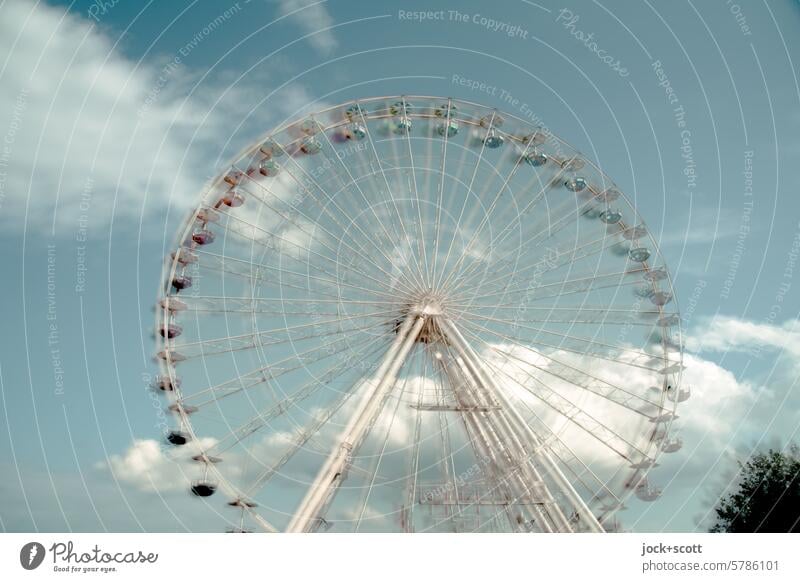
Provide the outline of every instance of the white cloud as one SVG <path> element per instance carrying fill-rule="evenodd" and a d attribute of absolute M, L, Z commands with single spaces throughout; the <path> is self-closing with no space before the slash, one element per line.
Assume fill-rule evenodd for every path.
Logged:
<path fill-rule="evenodd" d="M 685 431 L 695 431 L 726 440 L 735 428 L 739 419 L 756 396 L 756 386 L 747 380 L 739 379 L 730 371 L 713 362 L 691 354 L 685 354 L 684 361 L 686 368 L 683 374 L 683 384 L 691 389 L 691 397 L 679 410 L 680 421 L 679 426 Z"/>
<path fill-rule="evenodd" d="M 732 446 L 732 438 L 757 396 L 756 387 L 751 383 L 737 379 L 734 374 L 715 363 L 693 354 L 685 354 L 683 384 L 692 388 L 691 399 L 679 405 L 677 427 L 686 444 L 680 452 L 660 457 L 661 466 L 652 471 L 651 480 L 655 485 L 665 487 L 664 499 L 655 504 L 647 504 L 632 498 L 627 511 L 620 515 L 626 525 L 640 527 L 636 521 L 641 513 L 682 503 L 689 491 L 697 492 L 705 468 L 716 466 L 721 455 Z M 155 440 L 136 440 L 126 451 L 97 466 L 110 468 L 121 483 L 139 492 L 154 494 L 185 491 L 199 466 L 185 459 L 193 452 L 188 446 L 174 449 L 163 447 Z M 412 444 L 416 413 L 408 404 L 416 401 L 420 390 L 432 394 L 431 381 L 411 376 L 396 417 L 393 410 L 396 401 L 391 397 L 371 433 L 374 445 L 380 446 L 385 435 L 389 435 L 389 452 L 398 451 Z M 278 431 L 261 435 L 249 445 L 250 452 L 260 463 L 247 462 L 244 450 L 229 451 L 220 469 L 235 485 L 250 485 L 258 473 L 280 457 L 297 435 L 290 431 Z M 560 434 L 576 453 L 601 473 L 612 471 L 625 464 L 603 445 L 573 427 L 568 427 Z M 624 432 L 632 417 L 617 406 L 595 397 L 580 398 L 581 391 L 548 377 L 549 385 L 578 401 L 589 411 Z M 321 431 L 314 443 L 309 443 L 303 448 L 326 453 L 342 429 L 341 418 L 347 418 L 358 401 L 363 386 L 344 407 L 339 415 Z M 380 486 L 380 480 L 373 495 L 364 529 L 391 529 L 391 525 L 379 518 L 396 496 L 395 489 Z M 299 460 L 287 474 L 300 488 L 317 473 L 322 457 L 300 455 Z M 649 394 L 650 377 L 646 373 L 628 369 L 626 387 Z M 545 420 L 556 427 L 563 419 L 532 398 L 516 393 Z M 620 372 L 615 364 L 591 360 L 593 375 L 618 381 Z M 586 364 L 583 357 L 565 352 L 558 354 L 559 359 L 576 366 Z M 363 459 L 353 473 L 354 479 L 363 479 L 366 471 L 370 473 L 371 460 Z M 426 419 L 425 434 L 434 434 L 438 426 L 434 415 Z M 346 512 L 348 506 L 339 504 L 334 508 L 340 520 L 354 517 Z M 380 473 L 390 478 L 398 471 L 385 465 Z M 547 367 L 547 359 L 530 356 L 537 366 Z M 643 427 L 630 426 L 630 430 L 647 430 L 651 425 L 645 421 Z M 200 445 L 207 449 L 215 440 L 202 439 Z M 310 415 L 320 414 L 322 410 L 310 409 Z M 516 355 L 523 357 L 526 352 L 520 350 Z M 278 498 L 273 498 L 273 503 L 280 505 Z M 518 368 L 508 372 L 515 376 Z M 292 508 L 293 500 L 284 510 Z"/>
<path fill-rule="evenodd" d="M 301 28 L 304 34 L 310 34 L 307 41 L 318 51 L 325 56 L 329 54 L 339 45 L 331 30 L 321 30 L 331 27 L 334 23 L 333 19 L 324 3 L 317 0 L 275 0 L 279 5 L 279 12 L 282 16 L 286 16 Z"/>
<path fill-rule="evenodd" d="M 262 69 L 235 83 L 224 71 L 213 71 L 200 83 L 204 71 L 195 71 L 172 59 L 180 54 L 135 63 L 118 52 L 110 38 L 87 19 L 41 3 L 9 0 L 0 7 L 0 53 L 9 57 L 0 75 L 0 139 L 7 147 L 0 152 L 0 226 L 12 230 L 26 228 L 47 235 L 54 224 L 56 234 L 72 238 L 80 227 L 90 229 L 90 235 L 99 237 L 112 220 L 122 219 L 128 223 L 149 218 L 171 206 L 179 217 L 194 203 L 206 180 L 222 170 L 227 159 L 242 146 L 311 101 L 300 86 L 288 86 L 268 102 L 262 102 L 269 89 Z M 235 28 L 237 15 L 219 25 L 217 32 L 224 33 L 224 27 Z"/>
<path fill-rule="evenodd" d="M 663 511 L 679 506 L 703 490 L 708 471 L 728 461 L 727 453 L 750 432 L 758 419 L 750 418 L 753 408 L 766 394 L 756 383 L 740 378 L 717 363 L 692 353 L 685 353 L 682 386 L 691 388 L 691 398 L 678 406 L 679 418 L 673 427 L 684 440 L 684 447 L 677 453 L 661 455 L 660 466 L 651 472 L 650 482 L 664 488 L 663 500 L 649 505 L 632 497 L 628 502 L 629 510 L 619 515 L 626 525 L 638 529 L 651 527 L 651 523 L 664 523 Z M 110 464 L 117 478 L 141 491 L 154 491 L 149 479 L 157 483 L 180 483 L 174 487 L 184 489 L 189 479 L 184 473 L 187 463 L 177 464 L 165 455 L 156 441 L 137 441 L 127 452 L 112 458 Z M 392 398 L 370 434 L 380 443 L 388 431 L 390 452 L 402 450 L 413 440 L 414 411 L 407 404 L 416 401 L 419 391 L 431 392 L 430 381 L 411 376 L 397 416 L 393 412 L 395 402 Z M 522 369 L 546 379 L 550 387 L 578 403 L 588 412 L 630 437 L 653 426 L 646 421 L 638 425 L 632 422 L 631 414 L 617 406 L 521 363 Z M 652 396 L 653 377 L 643 370 L 628 367 L 623 371 L 618 364 L 560 351 L 552 355 L 568 365 L 592 370 L 592 374 L 647 396 Z M 626 463 L 610 453 L 606 446 L 567 423 L 559 433 L 571 449 L 603 476 L 609 476 Z M 294 434 L 277 432 L 259 437 L 250 450 L 267 465 L 281 455 Z M 512 394 L 530 406 L 546 422 L 557 429 L 565 419 L 526 393 L 511 389 Z M 225 474 L 235 481 L 252 482 L 253 474 L 239 469 L 246 465 L 238 452 L 234 456 L 226 455 Z M 322 458 L 301 456 L 302 466 L 295 466 L 291 473 L 301 483 L 314 477 Z M 765 344 L 785 344 L 782 332 L 792 328 L 762 329 L 758 325 L 752 334 Z M 338 422 L 329 424 L 318 436 L 319 452 L 326 452 L 343 427 Z M 373 501 L 379 505 L 371 508 L 379 516 L 387 499 L 394 499 L 394 490 L 377 487 Z M 513 352 L 519 358 L 546 369 L 551 363 L 545 358 L 519 348 Z M 494 365 L 523 382 L 520 366 L 510 367 L 493 357 Z M 343 409 L 338 418 L 347 417 L 359 398 L 358 392 Z M 370 461 L 352 472 L 356 478 L 363 478 L 362 469 L 369 471 Z M 369 527 L 389 528 L 389 524 L 370 520 Z M 380 471 L 388 477 L 395 471 L 387 466 Z M 430 425 L 425 433 L 436 432 L 436 426 Z M 717 334 L 718 329 L 712 325 L 708 330 Z M 508 346 L 496 345 L 498 349 L 510 350 Z M 338 506 L 337 511 L 345 511 L 347 506 Z M 713 346 L 724 345 L 715 339 Z M 317 450 L 310 442 L 306 448 Z"/>
<path fill-rule="evenodd" d="M 680 247 L 694 245 L 700 245 L 707 246 L 735 236 L 739 233 L 741 221 L 741 212 L 737 212 L 730 209 L 704 208 L 693 208 L 689 214 L 678 223 L 676 220 L 677 228 L 666 228 L 657 241 L 660 247 L 671 245 Z"/>
<path fill-rule="evenodd" d="M 781 405 L 781 401 L 792 397 L 790 385 L 796 375 L 793 371 L 788 382 L 782 381 L 781 374 L 771 374 L 757 381 L 758 372 L 752 369 L 747 377 L 738 376 L 707 357 L 720 355 L 737 363 L 754 358 L 761 352 L 784 350 L 786 362 L 796 368 L 800 345 L 796 321 L 791 320 L 779 325 L 749 321 L 727 316 L 701 319 L 686 337 L 684 384 L 692 389 L 691 398 L 679 410 L 680 418 L 677 425 L 685 445 L 679 453 L 663 456 L 658 473 L 661 485 L 666 485 L 663 500 L 650 506 L 631 523 L 634 529 L 692 527 L 687 521 L 690 516 L 696 521 L 692 526 L 704 531 L 708 526 L 707 520 L 720 492 L 728 485 L 727 479 L 736 472 L 735 461 L 742 457 L 740 449 L 775 434 L 780 434 L 781 426 L 797 426 L 789 416 L 780 421 L 777 411 L 783 407 L 790 411 L 796 407 Z"/>
<path fill-rule="evenodd" d="M 763 394 L 753 382 L 738 378 L 719 364 L 690 353 L 684 353 L 681 387 L 692 391 L 690 398 L 677 406 L 678 419 L 671 426 L 671 436 L 680 436 L 685 444 L 678 452 L 661 454 L 658 466 L 649 472 L 648 479 L 652 485 L 663 488 L 663 498 L 656 503 L 641 502 L 633 495 L 625 504 L 629 509 L 618 516 L 626 526 L 639 527 L 640 516 L 654 510 L 672 507 L 683 503 L 688 495 L 696 493 L 705 472 L 709 467 L 714 467 L 735 442 L 754 404 Z M 507 352 L 512 351 L 518 359 L 513 366 L 497 358 L 487 355 L 497 368 L 527 384 L 534 393 L 542 393 L 543 387 L 529 381 L 525 382 L 527 373 L 539 378 L 557 394 L 569 398 L 583 410 L 632 442 L 641 444 L 648 439 L 654 425 L 645 420 L 637 421 L 636 415 L 606 400 L 590 394 L 566 381 L 555 378 L 535 368 L 557 372 L 550 360 L 526 350 L 494 346 Z M 603 479 L 612 478 L 612 489 L 622 494 L 620 477 L 627 479 L 627 471 L 615 478 L 610 477 L 620 468 L 624 469 L 627 464 L 604 444 L 570 423 L 564 416 L 550 409 L 530 394 L 518 389 L 509 392 L 529 406 L 545 424 L 551 427 L 565 444 Z M 658 378 L 645 370 L 565 352 L 549 354 L 562 362 L 579 369 L 590 371 L 592 375 L 651 399 L 658 395 L 650 388 Z"/>
<path fill-rule="evenodd" d="M 178 491 L 188 491 L 192 479 L 201 476 L 202 464 L 191 461 L 191 456 L 213 445 L 216 440 L 209 438 L 201 438 L 199 443 L 190 443 L 183 447 L 176 448 L 174 452 L 167 453 L 157 440 L 149 439 L 136 440 L 121 455 L 111 455 L 107 462 L 96 463 L 95 468 L 101 470 L 109 469 L 118 481 L 143 492 L 163 493 Z"/>
<path fill-rule="evenodd" d="M 708 351 L 715 352 L 733 352 L 740 353 L 745 352 L 757 355 L 762 349 L 783 350 L 792 356 L 800 356 L 800 326 L 797 319 L 789 319 L 781 325 L 776 325 L 768 323 L 759 323 L 726 316 L 718 316 L 700 323 L 687 339 L 687 347 L 696 352 Z"/>

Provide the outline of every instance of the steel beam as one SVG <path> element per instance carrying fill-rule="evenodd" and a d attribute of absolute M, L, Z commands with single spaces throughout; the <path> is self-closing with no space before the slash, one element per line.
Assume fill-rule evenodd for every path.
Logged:
<path fill-rule="evenodd" d="M 561 492 L 574 507 L 580 520 L 590 532 L 604 532 L 602 526 L 588 507 L 585 502 L 575 490 L 542 445 L 541 441 L 523 418 L 504 392 L 498 386 L 478 355 L 474 351 L 455 325 L 448 318 L 441 318 L 436 321 L 440 328 L 450 342 L 466 354 L 465 362 L 471 368 L 471 372 L 481 379 L 482 383 L 491 388 L 491 394 L 497 398 L 508 413 L 508 418 L 514 435 L 522 444 L 524 450 L 531 454 L 531 458 L 537 459 L 557 484 Z M 525 446 L 525 442 L 531 443 L 532 450 Z"/>
<path fill-rule="evenodd" d="M 312 530 L 323 509 L 335 493 L 351 460 L 352 454 L 358 447 L 381 411 L 385 398 L 396 379 L 396 375 L 407 357 L 426 321 L 426 316 L 412 313 L 407 316 L 397 332 L 397 336 L 387 352 L 373 379 L 335 447 L 309 488 L 307 493 L 287 526 L 287 532 L 307 532 Z"/>

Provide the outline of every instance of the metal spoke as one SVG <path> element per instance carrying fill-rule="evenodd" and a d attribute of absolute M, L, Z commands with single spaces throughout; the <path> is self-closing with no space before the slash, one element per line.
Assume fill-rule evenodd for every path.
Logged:
<path fill-rule="evenodd" d="M 684 399 L 681 318 L 669 273 L 653 239 L 633 205 L 591 161 L 541 126 L 476 103 L 432 96 L 374 97 L 337 105 L 288 121 L 238 154 L 223 173 L 208 183 L 177 232 L 163 269 L 154 330 L 159 373 L 152 385 L 176 418 L 165 439 L 176 448 L 189 443 L 200 477 L 190 483 L 197 498 L 221 492 L 235 512 L 232 529 L 298 532 L 398 530 L 408 532 L 595 532 L 618 528 L 615 515 L 629 504 L 654 500 L 659 490 L 640 487 L 660 456 Z"/>

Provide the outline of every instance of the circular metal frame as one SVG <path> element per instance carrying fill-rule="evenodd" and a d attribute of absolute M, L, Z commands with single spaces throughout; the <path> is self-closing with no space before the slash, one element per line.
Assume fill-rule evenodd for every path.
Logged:
<path fill-rule="evenodd" d="M 290 254 L 286 248 L 284 227 L 305 220 L 307 213 L 300 211 L 309 200 L 322 208 L 321 218 L 333 221 L 323 225 L 303 224 L 323 239 L 324 233 L 334 229 L 349 217 L 348 229 L 360 229 L 367 242 L 364 218 L 331 211 L 338 197 L 346 197 L 349 189 L 356 188 L 361 191 L 360 181 L 363 176 L 353 176 L 345 156 L 335 149 L 346 144 L 370 144 L 359 151 L 368 159 L 373 181 L 381 173 L 386 187 L 380 196 L 376 195 L 376 207 L 366 196 L 364 212 L 370 210 L 384 231 L 374 237 L 388 239 L 405 231 L 404 221 L 408 220 L 408 230 L 419 227 L 420 237 L 415 241 L 409 235 L 393 242 L 398 246 L 387 251 L 376 243 L 374 261 L 379 270 L 369 271 L 368 278 L 377 279 L 384 273 L 394 276 L 392 291 L 398 298 L 386 296 L 391 312 L 386 316 L 397 323 L 383 329 L 386 337 L 394 342 L 383 360 L 383 376 L 375 379 L 375 413 L 363 419 L 367 432 L 354 434 L 355 442 L 337 441 L 331 434 L 327 439 L 333 450 L 328 460 L 335 468 L 326 473 L 323 466 L 306 497 L 287 525 L 288 530 L 311 531 L 325 528 L 327 523 L 324 514 L 341 483 L 332 486 L 324 480 L 352 469 L 351 449 L 357 449 L 382 409 L 384 401 L 379 398 L 382 391 L 391 392 L 397 381 L 397 372 L 405 364 L 398 354 L 439 346 L 440 350 L 432 353 L 441 360 L 442 352 L 452 351 L 452 358 L 442 368 L 451 386 L 455 386 L 454 375 L 462 374 L 473 383 L 477 393 L 486 394 L 489 399 L 474 410 L 459 413 L 467 426 L 479 433 L 483 422 L 493 431 L 504 434 L 506 440 L 486 440 L 483 444 L 486 459 L 492 456 L 494 469 L 510 461 L 496 460 L 504 454 L 527 452 L 516 487 L 530 497 L 538 479 L 545 483 L 548 494 L 556 499 L 551 510 L 535 509 L 540 503 L 521 503 L 534 518 L 510 517 L 508 523 L 511 531 L 529 531 L 532 523 L 544 531 L 593 531 L 614 528 L 614 514 L 624 507 L 624 500 L 633 493 L 642 501 L 653 501 L 661 492 L 649 483 L 646 473 L 656 465 L 660 452 L 673 452 L 680 448 L 681 440 L 669 435 L 678 402 L 688 399 L 689 391 L 680 387 L 683 366 L 680 324 L 670 277 L 656 243 L 631 203 L 598 167 L 548 130 L 530 123 L 522 118 L 467 101 L 437 97 L 413 96 L 368 98 L 331 107 L 299 120 L 285 124 L 242 151 L 227 170 L 210 184 L 197 208 L 190 215 L 178 234 L 176 246 L 165 269 L 156 321 L 158 350 L 162 373 L 157 383 L 169 401 L 169 409 L 175 413 L 178 427 L 172 434 L 171 443 L 202 443 L 204 435 L 196 433 L 192 417 L 201 407 L 190 401 L 187 383 L 181 381 L 178 371 L 187 359 L 203 363 L 209 346 L 232 352 L 242 349 L 252 350 L 264 370 L 269 368 L 269 362 L 253 304 L 258 299 L 269 250 L 279 257 Z M 558 391 L 546 387 L 541 374 L 573 379 L 576 387 L 590 395 L 590 399 L 599 397 L 618 407 L 627 408 L 644 419 L 642 438 L 620 455 L 627 461 L 609 473 L 609 478 L 597 478 L 600 485 L 587 486 L 582 480 L 596 478 L 590 463 L 581 462 L 582 468 L 578 471 L 561 457 L 571 455 L 578 457 L 561 439 L 557 430 L 544 434 L 533 427 L 532 416 L 519 413 L 521 390 L 505 386 L 535 384 L 549 395 L 537 395 L 565 423 L 577 423 L 584 432 L 609 448 L 626 440 L 573 401 L 574 411 L 567 410 Z M 547 241 L 565 230 L 561 222 L 586 220 L 605 225 L 602 238 L 591 241 L 582 240 L 579 226 L 575 228 L 575 238 L 538 251 L 550 256 L 539 257 L 540 263 L 554 271 L 577 263 L 596 254 L 599 258 L 594 272 L 586 272 L 582 278 L 569 278 L 544 284 L 554 289 L 554 295 L 535 296 L 541 285 L 531 287 L 524 293 L 510 289 L 510 284 L 494 293 L 502 300 L 488 316 L 477 291 L 499 284 L 488 277 L 501 275 L 522 280 L 522 272 L 539 269 L 530 253 L 504 251 L 497 256 L 493 247 L 477 258 L 471 256 L 478 234 L 491 220 L 492 213 L 499 207 L 501 212 L 514 212 L 522 233 L 522 221 L 540 201 L 549 205 L 538 217 Z M 233 334 L 213 340 L 199 340 L 189 344 L 183 343 L 181 336 L 187 326 L 177 322 L 185 311 L 192 311 L 193 298 L 190 290 L 198 278 L 192 275 L 193 267 L 211 260 L 224 279 L 225 272 L 252 278 L 249 313 L 252 329 L 251 343 L 238 347 L 239 337 Z M 511 326 L 510 312 L 530 309 L 527 302 L 550 298 L 556 302 L 571 294 L 584 293 L 588 296 L 601 289 L 611 289 L 614 294 L 604 309 L 581 304 L 568 307 L 551 306 L 548 315 L 532 338 L 540 346 L 538 354 L 557 363 L 558 374 L 538 367 L 532 376 L 529 362 L 523 363 L 531 379 L 520 381 L 518 371 L 508 371 L 513 363 L 507 353 L 503 365 L 472 349 L 470 343 L 491 326 L 493 318 L 506 326 Z M 200 446 L 192 458 L 202 467 L 203 477 L 191 484 L 197 496 L 210 496 L 219 488 L 243 514 L 235 531 L 245 531 L 245 516 L 266 531 L 278 531 L 272 519 L 266 519 L 250 494 L 232 482 L 224 467 L 224 459 L 212 455 L 213 445 L 207 450 Z M 640 351 L 628 348 L 627 337 L 620 333 L 617 344 L 599 341 L 596 333 L 591 339 L 569 335 L 574 326 L 639 325 L 639 321 L 632 316 L 626 321 L 621 309 L 612 308 L 621 288 L 636 284 L 636 306 L 651 303 L 648 310 L 636 310 L 636 317 L 646 312 L 648 329 L 655 339 Z M 593 374 L 593 370 L 579 369 L 575 359 L 559 361 L 552 357 L 554 353 L 614 362 L 618 366 L 649 370 L 661 378 L 650 395 L 641 395 Z M 453 243 L 440 246 L 444 233 L 440 232 L 443 196 L 447 179 L 455 184 L 454 189 L 466 186 L 460 219 L 447 237 L 461 235 L 471 241 L 451 258 Z M 248 185 L 259 185 L 259 180 L 295 180 L 299 195 L 291 200 L 269 190 L 270 204 L 261 199 L 258 214 L 279 208 L 265 225 L 243 220 L 252 199 L 259 199 L 252 190 L 246 191 Z M 492 200 L 472 190 L 480 165 L 490 151 L 510 152 L 500 158 L 509 162 L 509 170 L 505 174 L 492 165 L 492 170 L 504 181 L 497 195 Z M 314 263 L 313 254 L 330 261 L 324 253 L 312 250 L 310 242 L 305 250 L 307 255 L 305 276 L 310 282 L 298 292 L 312 293 L 315 278 L 329 281 L 320 275 L 335 276 L 338 288 L 331 301 L 347 302 L 347 267 L 338 265 L 333 272 Z M 459 149 L 480 151 L 477 163 L 465 164 L 466 152 L 459 163 L 473 170 L 471 183 L 458 185 L 458 178 L 445 172 L 448 142 L 453 148 L 456 138 L 466 141 Z M 304 163 L 320 157 L 333 164 L 340 163 L 349 179 L 335 171 L 343 186 L 333 193 L 326 192 Z M 406 197 L 398 200 L 406 215 L 397 210 L 398 223 L 387 229 L 378 217 L 391 202 L 398 206 L 386 173 L 409 176 Z M 539 178 L 540 188 L 520 211 L 521 193 L 513 194 L 510 182 L 520 169 L 547 174 Z M 430 186 L 420 195 L 416 171 L 440 179 L 436 189 L 438 200 L 424 200 L 436 216 L 436 221 L 426 223 L 423 217 L 422 197 L 435 192 Z M 470 196 L 481 202 L 484 215 L 478 226 L 470 225 L 474 232 L 457 233 Z M 413 148 L 426 145 L 429 153 L 435 144 L 442 144 L 441 168 L 415 166 Z M 379 153 L 378 146 L 396 149 L 399 141 L 407 142 L 410 165 L 398 168 L 396 162 L 406 155 L 396 155 L 391 166 Z M 227 256 L 230 236 L 242 238 L 252 246 L 249 262 Z M 358 255 L 363 250 L 349 230 L 346 236 L 342 231 L 338 253 Z M 223 313 L 232 302 L 240 313 L 249 312 L 241 298 L 226 299 L 224 294 L 216 298 Z M 611 273 L 598 272 L 606 257 L 617 258 L 625 267 Z M 566 332 L 560 326 L 564 323 L 552 314 L 567 314 L 566 310 L 576 317 Z M 428 262 L 426 240 L 435 244 L 432 274 Z M 280 262 L 275 269 L 281 277 L 297 276 Z M 291 336 L 287 330 L 287 336 L 297 361 L 302 365 L 303 359 Z M 503 411 L 501 420 L 486 420 L 493 406 Z M 560 205 L 550 206 L 550 191 L 561 191 Z M 251 380 L 247 376 L 234 377 L 227 386 L 242 385 Z M 393 264 L 398 247 L 407 254 L 402 265 Z M 279 296 L 275 299 L 283 306 L 293 301 L 284 297 L 284 290 L 279 283 Z M 489 241 L 501 247 L 508 237 L 502 238 L 505 229 Z M 445 245 L 449 248 L 437 278 L 437 261 L 443 253 Z M 199 347 L 198 354 L 186 356 L 181 346 Z M 557 345 L 541 341 L 541 335 L 561 338 Z M 212 244 L 223 248 L 219 254 L 208 253 L 205 248 Z M 509 439 L 515 442 L 511 450 L 498 452 Z M 291 310 L 285 310 L 283 320 L 288 331 Z M 344 315 L 336 308 L 341 320 L 358 317 L 358 313 Z M 452 372 L 446 366 L 461 366 L 464 371 Z M 338 452 L 346 443 L 350 448 L 345 456 Z M 640 362 L 645 355 L 651 359 L 646 367 Z M 272 372 L 261 370 L 265 383 Z M 217 398 L 212 386 L 204 391 Z M 469 300 L 469 288 L 474 290 L 471 302 L 457 303 Z M 403 530 L 412 531 L 416 526 L 405 524 Z M 490 352 L 496 345 L 484 340 Z M 608 284 L 594 286 L 601 278 Z M 577 492 L 581 487 L 594 494 Z M 235 438 L 235 429 L 225 420 Z M 358 428 L 359 419 L 355 417 L 352 423 Z M 513 325 L 519 330 L 519 322 L 516 318 Z M 375 484 L 377 469 L 370 488 Z M 326 322 L 333 326 L 342 322 Z"/>

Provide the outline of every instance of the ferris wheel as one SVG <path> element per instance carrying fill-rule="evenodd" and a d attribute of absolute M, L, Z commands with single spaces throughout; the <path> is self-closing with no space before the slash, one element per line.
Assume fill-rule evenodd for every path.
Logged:
<path fill-rule="evenodd" d="M 617 529 L 616 514 L 630 503 L 653 501 L 662 493 L 647 477 L 662 452 L 676 452 L 682 444 L 671 429 L 678 404 L 690 395 L 681 385 L 682 357 L 680 322 L 667 269 L 652 236 L 627 199 L 597 167 L 547 129 L 479 104 L 439 97 L 399 96 L 364 99 L 332 107 L 274 130 L 243 152 L 207 190 L 179 233 L 165 272 L 157 316 L 158 357 L 163 371 L 156 382 L 177 422 L 166 441 L 188 452 L 192 494 L 220 507 L 231 531 L 425 531 L 596 532 Z"/>

